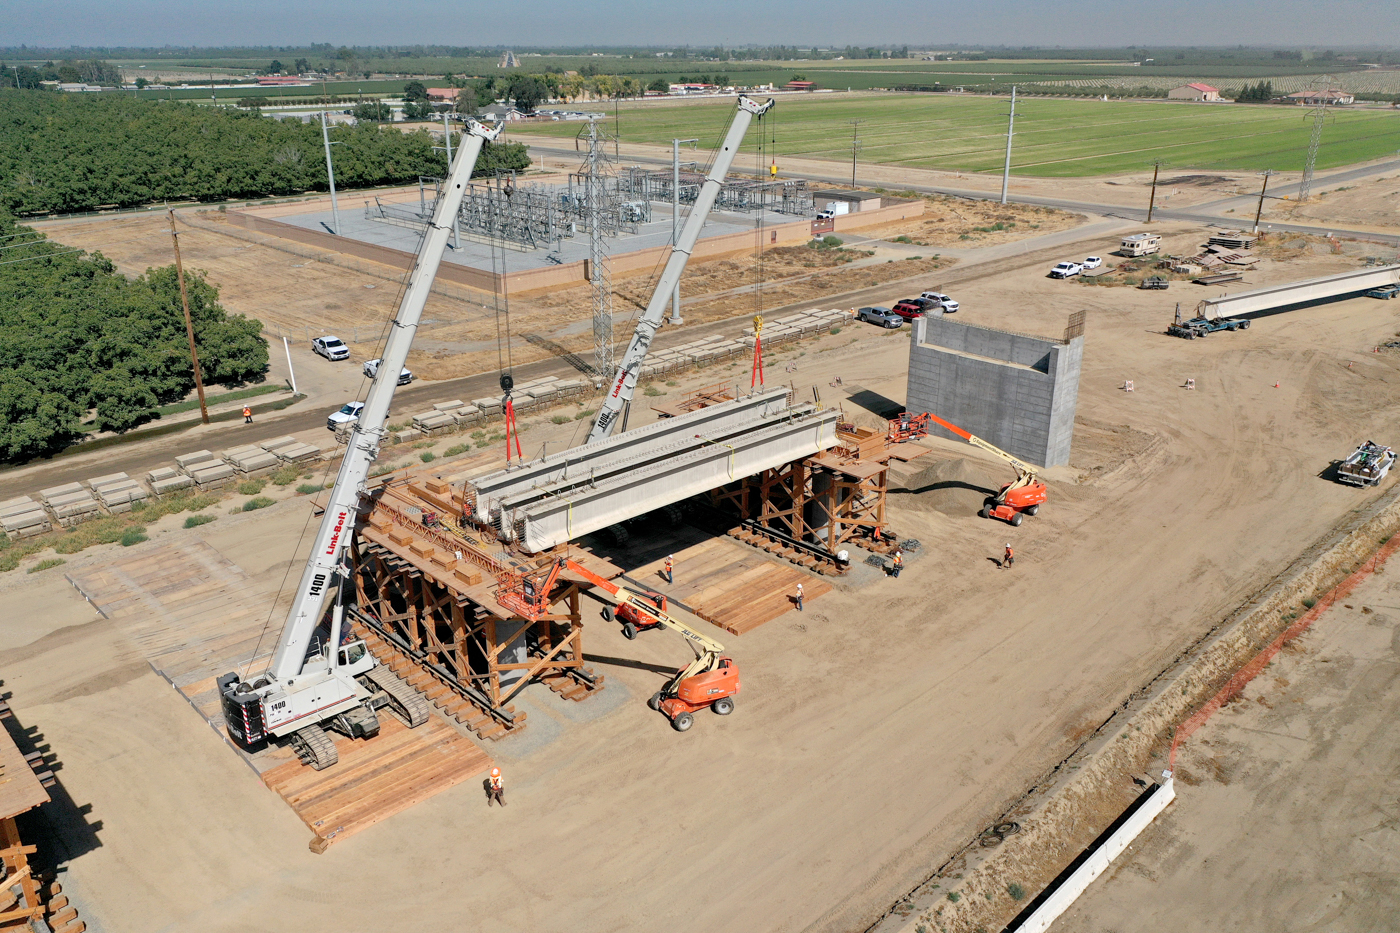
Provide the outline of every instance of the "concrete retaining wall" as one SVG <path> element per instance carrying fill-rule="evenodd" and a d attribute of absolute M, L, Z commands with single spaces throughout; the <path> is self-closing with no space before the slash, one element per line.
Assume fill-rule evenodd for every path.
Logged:
<path fill-rule="evenodd" d="M 1069 463 L 1083 347 L 1082 335 L 1065 342 L 952 322 L 940 314 L 916 318 L 912 323 L 906 409 L 913 413 L 932 412 L 1028 462 L 1048 467 Z M 950 432 L 935 426 L 936 435 L 956 440 Z"/>

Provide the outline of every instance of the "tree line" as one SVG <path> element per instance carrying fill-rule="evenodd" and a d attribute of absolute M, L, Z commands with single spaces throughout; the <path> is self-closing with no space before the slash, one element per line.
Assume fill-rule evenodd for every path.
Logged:
<path fill-rule="evenodd" d="M 153 268 L 134 280 L 122 275 L 99 253 L 88 255 L 62 248 L 0 211 L 0 241 L 6 245 L 6 263 L 0 266 L 0 461 L 15 462 L 57 452 L 82 435 L 80 425 L 90 418 L 97 430 L 126 431 L 158 416 L 157 407 L 183 399 L 195 387 L 175 267 Z M 205 383 L 231 386 L 262 379 L 268 368 L 268 352 L 260 321 L 226 313 L 218 303 L 218 290 L 198 273 L 186 271 L 186 286 Z"/>
<path fill-rule="evenodd" d="M 1234 97 L 1237 102 L 1268 102 L 1274 100 L 1275 94 L 1271 81 L 1261 81 L 1256 85 L 1251 85 L 1247 83 L 1242 88 Z"/>
<path fill-rule="evenodd" d="M 16 215 L 86 211 L 108 206 L 129 207 L 175 200 L 212 201 L 298 194 L 328 188 L 320 126 L 229 109 L 103 94 L 72 94 L 0 89 L 0 208 Z M 402 134 L 370 123 L 332 128 L 336 184 L 348 188 L 410 183 L 422 175 L 442 175 L 444 157 L 432 147 L 439 141 L 425 130 Z M 498 170 L 522 170 L 531 164 L 522 143 L 486 145 L 474 175 L 494 174 Z"/>

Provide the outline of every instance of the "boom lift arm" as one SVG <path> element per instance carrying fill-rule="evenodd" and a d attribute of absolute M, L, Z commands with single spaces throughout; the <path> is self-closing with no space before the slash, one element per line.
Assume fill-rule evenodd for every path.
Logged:
<path fill-rule="evenodd" d="M 633 396 L 638 377 L 651 343 L 662 322 L 664 313 L 689 259 L 704 223 L 713 205 L 745 134 L 753 118 L 762 116 L 776 104 L 773 98 L 762 104 L 741 94 L 738 99 L 738 108 L 721 147 L 681 231 L 646 309 L 639 322 L 585 443 L 595 443 L 609 436 L 620 413 Z"/>
<path fill-rule="evenodd" d="M 355 677 L 368 674 L 376 667 L 373 657 L 360 646 L 339 646 L 343 599 L 336 599 L 328 640 L 318 652 L 311 649 L 330 592 L 349 583 L 344 563 L 370 467 L 377 456 L 392 399 L 472 171 L 484 142 L 496 138 L 500 131 L 471 121 L 437 202 L 385 346 L 382 359 L 349 442 L 317 534 L 268 671 L 245 683 L 232 672 L 218 679 L 229 729 L 247 746 L 269 736 L 286 736 L 309 728 L 314 739 L 320 724 L 363 705 L 371 691 Z M 334 761 L 334 747 L 331 743 L 328 763 L 316 755 L 312 766 L 323 767 Z M 376 725 L 371 711 L 358 720 Z"/>
<path fill-rule="evenodd" d="M 542 582 L 529 582 L 520 594 L 498 594 L 498 601 L 529 619 L 531 613 L 540 617 L 547 611 L 549 596 L 561 572 L 567 569 L 609 593 L 617 600 L 616 616 L 626 616 L 630 608 L 633 617 L 645 619 L 648 627 L 669 628 L 688 640 L 696 659 L 676 673 L 647 703 L 651 708 L 664 713 L 678 731 L 687 731 L 693 723 L 693 712 L 708 706 L 722 716 L 733 710 L 733 695 L 739 691 L 739 673 L 731 657 L 723 655 L 724 646 L 666 613 L 664 603 L 655 603 L 596 574 L 569 558 L 558 558 Z M 614 610 L 606 609 L 603 614 L 610 620 L 614 617 Z M 526 595 L 525 599 L 508 599 L 512 595 Z"/>
<path fill-rule="evenodd" d="M 1023 515 L 1035 515 L 1046 500 L 1046 485 L 1039 480 L 1035 468 L 983 439 L 931 413 L 925 412 L 911 417 L 907 413 L 891 423 L 888 437 L 893 443 L 927 435 L 927 422 L 931 420 L 977 447 L 1007 462 L 1016 472 L 1016 478 L 1013 482 L 1003 485 L 995 498 L 983 510 L 984 517 L 1003 519 L 1019 527 Z"/>

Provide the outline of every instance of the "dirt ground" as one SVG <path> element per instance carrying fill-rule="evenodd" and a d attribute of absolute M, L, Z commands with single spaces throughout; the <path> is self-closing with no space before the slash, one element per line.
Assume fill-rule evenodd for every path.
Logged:
<path fill-rule="evenodd" d="M 1057 933 L 1144 933 L 1232 929 L 1366 933 L 1393 929 L 1400 895 L 1400 862 L 1394 842 L 1397 820 L 1395 792 L 1400 759 L 1393 728 L 1400 706 L 1400 639 L 1395 631 L 1400 584 L 1391 565 L 1323 615 L 1302 638 L 1288 646 L 1239 698 L 1227 706 L 1183 746 L 1177 765 L 1177 799 L 1053 927 Z"/>
<path fill-rule="evenodd" d="M 138 646 L 95 615 L 61 576 L 66 568 L 0 578 L 0 657 L 11 705 L 54 751 L 67 803 L 54 804 L 66 889 L 93 928 L 106 931 L 364 928 L 416 931 L 426 918 L 467 931 L 606 931 L 620 929 L 826 931 L 861 930 L 990 820 L 1171 658 L 1359 504 L 1383 493 L 1326 483 L 1318 474 L 1365 438 L 1400 439 L 1400 358 L 1369 349 L 1400 330 L 1400 303 L 1359 299 L 1258 319 L 1249 331 L 1187 342 L 1162 335 L 1174 301 L 1198 296 L 1185 285 L 1163 294 L 1049 281 L 1041 264 L 959 285 L 960 319 L 1028 333 L 1059 334 L 1071 310 L 1089 312 L 1072 465 L 1047 471 L 1051 503 L 1019 529 L 977 518 L 967 504 L 1008 477 L 1004 467 L 965 446 L 937 443 L 948 473 L 892 498 L 894 528 L 925 543 L 897 581 L 860 566 L 831 593 L 727 643 L 745 673 L 735 715 L 705 718 L 681 737 L 644 706 L 659 677 L 637 664 L 676 665 L 684 649 L 663 637 L 626 641 L 613 627 L 589 621 L 584 642 L 592 664 L 607 676 L 611 705 L 534 714 L 526 731 L 489 749 L 505 768 L 511 806 L 487 811 L 479 788 L 462 785 L 314 856 L 303 827 L 146 664 Z M 772 355 L 768 372 L 874 423 L 873 409 L 904 399 L 908 332 L 852 328 Z M 160 529 L 147 548 L 197 534 L 257 579 L 276 580 L 301 561 L 295 546 L 307 518 L 303 499 L 190 530 Z M 1260 269 L 1253 286 L 1352 268 L 1346 257 L 1318 256 Z M 992 560 L 1010 540 L 1018 550 L 1015 570 L 1003 571 Z M 664 391 L 680 393 L 717 377 L 707 369 Z M 106 559 L 107 546 L 75 556 L 66 570 Z"/>
<path fill-rule="evenodd" d="M 1265 205 L 1264 217 L 1270 220 L 1293 223 L 1337 223 L 1351 228 L 1392 232 L 1400 221 L 1400 175 L 1391 175 L 1348 184 L 1317 192 L 1308 202 L 1284 201 L 1272 201 Z"/>

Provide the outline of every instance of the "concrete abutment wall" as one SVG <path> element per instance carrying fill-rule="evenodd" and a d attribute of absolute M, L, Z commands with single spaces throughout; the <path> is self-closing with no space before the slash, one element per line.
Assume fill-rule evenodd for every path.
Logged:
<path fill-rule="evenodd" d="M 1069 463 L 1084 339 L 1078 335 L 1066 342 L 952 322 L 940 314 L 914 318 L 911 336 L 907 410 L 912 413 L 932 412 L 1020 458 L 1044 467 Z M 953 434 L 935 426 L 935 434 L 955 440 Z"/>

